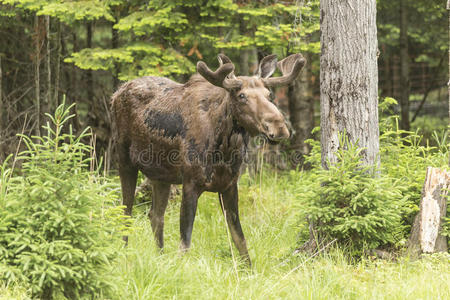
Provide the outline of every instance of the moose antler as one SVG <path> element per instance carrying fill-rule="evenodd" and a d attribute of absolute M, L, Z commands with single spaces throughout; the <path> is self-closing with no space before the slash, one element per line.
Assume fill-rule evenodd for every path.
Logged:
<path fill-rule="evenodd" d="M 262 78 L 263 82 L 268 86 L 272 87 L 286 85 L 292 82 L 297 77 L 299 73 L 306 63 L 306 59 L 302 55 L 298 53 L 299 54 L 293 54 L 282 60 L 277 63 L 277 67 L 282 71 L 283 76 L 279 77 L 267 78 Z"/>
<path fill-rule="evenodd" d="M 211 71 L 208 67 L 202 60 L 197 63 L 197 69 L 198 73 L 204 77 L 208 81 L 213 85 L 227 89 L 239 88 L 243 83 L 235 77 L 234 72 L 234 65 L 228 57 L 223 54 L 219 54 L 218 58 L 220 66 L 215 72 Z"/>

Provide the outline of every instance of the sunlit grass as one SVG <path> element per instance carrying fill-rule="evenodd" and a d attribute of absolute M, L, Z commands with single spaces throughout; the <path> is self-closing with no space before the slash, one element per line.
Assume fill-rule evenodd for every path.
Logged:
<path fill-rule="evenodd" d="M 245 175 L 240 184 L 240 203 L 241 219 L 253 264 L 250 270 L 238 261 L 236 270 L 228 241 L 226 227 L 216 194 L 206 193 L 200 199 L 193 232 L 192 247 L 189 253 L 182 256 L 178 250 L 179 240 L 179 197 L 171 201 L 167 210 L 165 222 L 165 248 L 162 254 L 156 248 L 144 207 L 135 212 L 135 229 L 130 239 L 130 243 L 117 267 L 122 280 L 119 284 L 121 288 L 120 298 L 127 299 L 322 299 L 450 299 L 450 266 L 449 255 L 437 255 L 414 262 L 403 259 L 396 262 L 363 260 L 350 262 L 345 253 L 345 249 L 334 249 L 312 259 L 306 255 L 293 256 L 292 253 L 299 241 L 299 232 L 305 230 L 304 225 L 298 218 L 302 199 L 292 189 L 293 184 L 288 177 L 277 177 L 267 174 L 262 185 L 249 183 L 249 178 Z M 233 245 L 232 250 L 237 257 L 237 251 Z"/>

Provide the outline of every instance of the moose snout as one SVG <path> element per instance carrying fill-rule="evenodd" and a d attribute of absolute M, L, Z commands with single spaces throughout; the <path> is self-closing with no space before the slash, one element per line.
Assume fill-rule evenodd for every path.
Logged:
<path fill-rule="evenodd" d="M 268 124 L 266 123 L 264 127 L 265 127 L 266 131 L 266 135 L 270 140 L 275 141 L 279 141 L 290 138 L 290 132 L 288 128 L 284 123 L 285 122 L 276 122 L 279 124 Z"/>

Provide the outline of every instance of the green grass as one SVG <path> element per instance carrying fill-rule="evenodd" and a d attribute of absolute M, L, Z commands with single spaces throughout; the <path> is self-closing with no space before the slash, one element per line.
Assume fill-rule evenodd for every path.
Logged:
<path fill-rule="evenodd" d="M 250 270 L 232 258 L 238 255 L 234 247 L 231 254 L 225 223 L 216 194 L 205 193 L 200 199 L 194 227 L 191 251 L 182 256 L 178 250 L 179 240 L 179 198 L 172 200 L 166 212 L 165 227 L 165 248 L 162 254 L 157 250 L 153 239 L 150 225 L 143 208 L 135 211 L 135 229 L 130 238 L 130 243 L 117 265 L 117 271 L 121 278 L 119 298 L 124 299 L 450 299 L 450 262 L 448 253 L 430 256 L 414 262 L 403 259 L 396 262 L 364 259 L 353 263 L 346 258 L 345 249 L 334 249 L 313 259 L 306 255 L 293 256 L 292 253 L 299 241 L 299 232 L 305 232 L 305 225 L 300 222 L 298 213 L 302 200 L 292 188 L 294 182 L 290 182 L 289 176 L 271 175 L 266 177 L 263 185 L 251 183 L 246 175 L 240 182 L 240 202 L 241 220 L 248 244 L 253 265 Z"/>

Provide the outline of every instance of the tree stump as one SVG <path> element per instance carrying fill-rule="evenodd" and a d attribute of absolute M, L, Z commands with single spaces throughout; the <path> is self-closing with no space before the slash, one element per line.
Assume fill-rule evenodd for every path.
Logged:
<path fill-rule="evenodd" d="M 446 213 L 447 201 L 447 190 L 450 185 L 450 173 L 436 168 L 428 167 L 422 193 L 422 198 L 420 204 L 420 210 L 415 219 L 411 231 L 411 235 L 408 244 L 408 252 L 410 256 L 417 257 L 423 253 L 430 253 L 447 251 L 447 242 L 446 237 L 440 234 Z"/>

